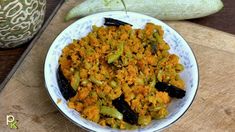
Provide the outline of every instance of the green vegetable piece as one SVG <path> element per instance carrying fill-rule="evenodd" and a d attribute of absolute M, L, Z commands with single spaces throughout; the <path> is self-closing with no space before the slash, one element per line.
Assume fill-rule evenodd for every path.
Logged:
<path fill-rule="evenodd" d="M 169 57 L 169 53 L 168 50 L 163 50 L 162 53 L 162 57 L 167 58 L 168 55 Z"/>
<path fill-rule="evenodd" d="M 166 108 L 163 108 L 158 111 L 159 112 L 154 112 L 151 114 L 154 119 L 160 119 L 165 118 L 168 114 L 168 112 Z"/>
<path fill-rule="evenodd" d="M 163 71 L 161 70 L 159 70 L 157 77 L 158 81 L 162 82 Z"/>
<path fill-rule="evenodd" d="M 168 61 L 167 58 L 161 58 L 163 59 L 159 60 L 158 65 L 158 67 L 162 67 L 162 64 Z"/>
<path fill-rule="evenodd" d="M 123 53 L 124 45 L 123 43 L 122 43 L 118 45 L 117 50 L 115 53 L 112 53 L 108 55 L 108 63 L 111 63 L 118 59 L 122 54 Z"/>
<path fill-rule="evenodd" d="M 138 124 L 141 125 L 145 126 L 149 124 L 151 121 L 151 116 L 139 116 L 138 120 Z"/>
<path fill-rule="evenodd" d="M 143 78 L 137 77 L 135 81 L 136 84 L 139 85 L 144 85 L 144 83 L 145 83 Z"/>
<path fill-rule="evenodd" d="M 83 80 L 81 83 L 81 85 L 86 86 L 89 82 L 89 80 Z"/>
<path fill-rule="evenodd" d="M 130 123 L 125 123 L 125 129 L 130 130 L 138 129 L 138 126 L 129 124 Z"/>
<path fill-rule="evenodd" d="M 152 35 L 154 35 L 154 37 L 156 37 L 157 42 L 160 44 L 164 44 L 165 43 L 163 39 L 164 38 L 161 38 L 159 34 L 156 32 Z"/>
<path fill-rule="evenodd" d="M 116 88 L 118 85 L 116 81 L 112 80 L 110 83 L 110 84 L 112 88 Z"/>
<path fill-rule="evenodd" d="M 156 75 L 154 74 L 152 78 L 152 82 L 150 82 L 150 87 L 155 87 L 156 83 Z"/>
<path fill-rule="evenodd" d="M 95 25 L 92 26 L 93 31 L 98 31 L 98 27 Z"/>
<path fill-rule="evenodd" d="M 101 86 L 103 83 L 99 80 L 97 80 L 94 76 L 90 76 L 89 79 L 89 80 L 99 86 Z"/>
<path fill-rule="evenodd" d="M 144 14 L 155 17 L 162 20 L 180 20 L 196 18 L 202 17 L 213 14 L 219 11 L 223 8 L 223 4 L 221 0 L 86 0 L 69 11 L 65 18 L 66 21 L 70 20 L 77 17 L 80 17 L 99 12 L 110 11 L 125 10 L 126 8 L 126 11 L 136 12 Z"/>
<path fill-rule="evenodd" d="M 163 103 L 162 99 L 160 98 L 156 98 L 157 102 L 161 104 Z"/>
<path fill-rule="evenodd" d="M 100 109 L 100 113 L 104 115 L 110 116 L 111 117 L 116 118 L 120 120 L 124 119 L 123 118 L 122 112 L 121 114 L 117 109 L 105 106 L 101 106 Z"/>
<path fill-rule="evenodd" d="M 71 80 L 71 84 L 72 88 L 76 91 L 78 88 L 80 81 L 80 73 L 77 71 L 76 71 L 73 76 Z"/>
<path fill-rule="evenodd" d="M 93 66 L 88 62 L 86 61 L 84 62 L 86 70 L 87 69 L 89 69 Z"/>
<path fill-rule="evenodd" d="M 166 106 L 162 104 L 163 105 L 157 106 L 153 106 L 149 107 L 149 111 L 152 111 L 150 112 L 154 111 L 158 111 L 164 108 L 165 106 L 166 108 Z"/>
<path fill-rule="evenodd" d="M 170 46 L 168 44 L 164 43 L 163 48 L 163 50 L 169 50 L 170 48 Z"/>
<path fill-rule="evenodd" d="M 175 66 L 175 70 L 178 72 L 180 72 L 184 70 L 184 66 L 182 64 L 178 64 Z"/>

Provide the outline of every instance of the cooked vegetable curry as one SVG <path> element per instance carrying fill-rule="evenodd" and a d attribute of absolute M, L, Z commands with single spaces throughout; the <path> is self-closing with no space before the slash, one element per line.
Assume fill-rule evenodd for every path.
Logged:
<path fill-rule="evenodd" d="M 71 88 L 76 91 L 75 96 L 69 98 L 68 103 L 68 107 L 74 109 L 79 112 L 82 116 L 103 126 L 109 126 L 113 128 L 124 129 L 134 129 L 140 126 L 145 126 L 155 119 L 160 119 L 166 117 L 168 113 L 167 107 L 171 101 L 171 98 L 166 90 L 158 90 L 158 83 L 164 83 L 169 90 L 171 85 L 173 87 L 183 91 L 185 85 L 179 74 L 184 69 L 183 65 L 179 63 L 179 58 L 177 55 L 169 53 L 170 46 L 163 40 L 164 31 L 161 26 L 151 23 L 147 23 L 144 29 L 132 29 L 131 25 L 126 24 L 118 26 L 104 26 L 98 27 L 94 25 L 91 32 L 86 36 L 78 40 L 73 40 L 73 42 L 64 48 L 59 60 L 60 68 L 61 71 L 70 84 Z"/>

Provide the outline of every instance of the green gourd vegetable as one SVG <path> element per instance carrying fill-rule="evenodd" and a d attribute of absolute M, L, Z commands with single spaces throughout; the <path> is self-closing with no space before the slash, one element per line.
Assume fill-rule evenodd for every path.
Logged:
<path fill-rule="evenodd" d="M 67 16 L 65 18 L 66 22 L 67 21 L 77 17 L 80 17 L 99 12 L 110 11 L 124 11 L 124 10 L 128 11 L 137 12 L 151 16 L 155 17 L 162 20 L 179 20 L 197 18 L 207 16 L 213 14 L 217 12 L 223 8 L 223 4 L 221 0 L 87 0 L 82 3 L 76 6 L 68 12 Z"/>

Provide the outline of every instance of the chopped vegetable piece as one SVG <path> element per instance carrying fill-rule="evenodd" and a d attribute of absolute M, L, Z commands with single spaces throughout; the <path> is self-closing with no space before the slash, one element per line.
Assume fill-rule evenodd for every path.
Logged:
<path fill-rule="evenodd" d="M 101 86 L 103 83 L 99 80 L 97 80 L 94 76 L 90 76 L 89 79 L 89 80 L 99 86 Z"/>
<path fill-rule="evenodd" d="M 151 116 L 139 116 L 138 120 L 138 124 L 143 125 L 144 125 L 144 126 L 149 124 L 151 121 Z"/>
<path fill-rule="evenodd" d="M 109 116 L 115 118 L 122 120 L 123 118 L 122 112 L 121 114 L 117 109 L 105 106 L 101 106 L 100 108 L 100 112 L 101 114 Z"/>
<path fill-rule="evenodd" d="M 150 82 L 150 87 L 155 87 L 156 83 L 156 75 L 154 74 L 152 78 L 152 82 Z"/>
<path fill-rule="evenodd" d="M 125 127 L 127 130 L 131 130 L 139 128 L 137 127 L 139 126 L 128 124 L 130 123 L 125 123 Z"/>
<path fill-rule="evenodd" d="M 184 66 L 181 64 L 177 64 L 175 68 L 177 72 L 180 72 L 184 70 Z"/>
<path fill-rule="evenodd" d="M 118 85 L 116 81 L 112 80 L 110 83 L 110 84 L 112 88 L 116 88 Z"/>
<path fill-rule="evenodd" d="M 167 109 L 163 107 L 163 108 L 158 111 L 152 112 L 151 111 L 151 116 L 155 119 L 160 119 L 165 118 L 168 114 L 168 113 Z"/>
<path fill-rule="evenodd" d="M 157 111 L 161 110 L 164 106 L 156 106 L 148 109 L 151 111 Z"/>
<path fill-rule="evenodd" d="M 78 88 L 80 81 L 80 76 L 78 71 L 77 70 L 71 80 L 71 84 L 72 88 L 76 91 Z"/>
<path fill-rule="evenodd" d="M 81 85 L 85 86 L 90 82 L 87 80 L 83 80 L 81 83 Z"/>
<path fill-rule="evenodd" d="M 156 31 L 153 35 L 155 37 L 156 37 L 157 42 L 160 44 L 164 44 L 165 43 L 163 39 L 161 37 Z"/>
<path fill-rule="evenodd" d="M 117 50 L 115 53 L 110 53 L 112 54 L 108 55 L 108 63 L 111 63 L 118 59 L 122 54 L 123 52 L 124 44 L 122 43 L 118 45 Z"/>

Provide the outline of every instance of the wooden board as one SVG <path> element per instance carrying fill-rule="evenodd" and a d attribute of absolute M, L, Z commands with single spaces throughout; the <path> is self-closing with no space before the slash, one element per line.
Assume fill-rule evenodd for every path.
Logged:
<path fill-rule="evenodd" d="M 191 23 L 182 21 L 178 21 L 174 22 L 166 22 L 179 32 L 189 43 L 196 55 L 199 64 L 200 76 L 200 83 L 198 92 L 195 101 L 183 117 L 169 128 L 165 129 L 168 131 L 235 131 L 235 36 L 219 31 Z M 0 94 L 0 131 L 11 131 L 7 125 L 6 127 L 6 115 L 13 114 L 18 121 L 18 131 L 57 131 L 84 131 L 83 129 L 73 124 L 58 111 L 51 101 L 44 86 L 43 69 L 44 60 L 49 47 L 57 35 L 72 22 L 64 23 L 63 19 L 66 12 L 76 3 L 78 3 L 82 1 L 70 0 L 63 5 L 26 57 Z"/>

